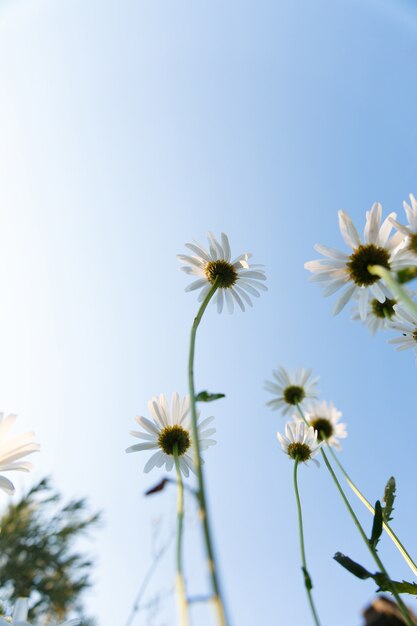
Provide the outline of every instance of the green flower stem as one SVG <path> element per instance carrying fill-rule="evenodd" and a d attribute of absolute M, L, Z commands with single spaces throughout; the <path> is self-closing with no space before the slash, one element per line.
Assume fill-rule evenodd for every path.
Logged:
<path fill-rule="evenodd" d="M 299 533 L 301 553 L 302 563 L 302 569 L 304 577 L 304 582 L 313 618 L 316 626 L 320 626 L 319 619 L 314 604 L 311 591 L 312 589 L 312 583 L 307 568 L 304 539 L 303 524 L 301 504 L 299 493 L 297 475 L 299 461 L 297 458 L 294 463 L 294 488 L 297 506 L 298 517 Z"/>
<path fill-rule="evenodd" d="M 326 454 L 322 446 L 321 453 L 327 467 L 347 509 L 362 538 L 372 555 L 380 571 L 385 574 L 387 580 L 391 591 L 397 602 L 400 611 L 407 625 L 408 626 L 415 626 L 415 622 L 411 618 L 408 611 L 397 590 L 395 585 L 389 576 L 385 567 L 380 559 L 376 550 L 370 543 L 365 532 L 351 506 L 348 499 L 345 494 L 331 465 L 329 462 Z M 309 425 L 300 406 L 297 404 L 297 409 L 305 424 Z"/>
<path fill-rule="evenodd" d="M 393 542 L 416 577 L 417 575 L 417 566 L 408 552 L 390 526 L 387 522 L 383 522 L 383 527 L 387 534 Z M 371 504 L 356 486 L 342 465 L 332 448 L 328 444 L 328 448 L 335 462 L 352 490 L 370 512 L 374 515 L 375 511 Z"/>
<path fill-rule="evenodd" d="M 220 626 L 227 626 L 226 614 L 219 580 L 216 565 L 213 545 L 210 528 L 205 492 L 204 480 L 199 441 L 197 421 L 197 415 L 194 380 L 194 365 L 196 332 L 206 308 L 211 299 L 214 295 L 218 286 L 218 277 L 217 277 L 203 301 L 193 323 L 191 332 L 188 369 L 189 388 L 191 407 L 192 429 L 192 437 L 194 453 L 194 461 L 198 482 L 198 497 L 200 518 L 203 526 L 203 532 L 212 587 L 212 599 Z"/>
<path fill-rule="evenodd" d="M 178 455 L 178 444 L 175 444 L 173 453 L 177 477 L 178 490 L 177 509 L 177 551 L 176 558 L 177 576 L 176 583 L 178 598 L 179 613 L 181 626 L 189 626 L 188 606 L 186 592 L 185 581 L 183 572 L 182 555 L 183 520 L 184 518 L 184 490 Z"/>
<path fill-rule="evenodd" d="M 394 277 L 390 271 L 383 267 L 379 266 L 368 266 L 368 270 L 371 274 L 376 275 L 383 279 L 386 284 L 391 290 L 396 297 L 401 301 L 409 311 L 409 312 L 415 316 L 417 316 L 417 305 L 409 296 L 404 288 L 398 282 Z"/>

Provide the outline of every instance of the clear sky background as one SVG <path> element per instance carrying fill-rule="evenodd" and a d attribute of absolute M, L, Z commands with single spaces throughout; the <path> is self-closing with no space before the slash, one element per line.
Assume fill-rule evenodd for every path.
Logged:
<path fill-rule="evenodd" d="M 362 230 L 365 212 L 375 200 L 402 215 L 402 201 L 417 188 L 417 5 L 410 0 L 209 2 L 111 0 L 17 0 L 0 3 L 0 362 L 0 409 L 19 414 L 18 430 L 34 429 L 42 446 L 34 474 L 18 482 L 22 489 L 49 471 L 66 497 L 88 495 L 93 508 L 104 510 L 105 525 L 88 548 L 97 558 L 94 586 L 85 601 L 100 626 L 124 626 L 143 575 L 151 563 L 154 526 L 163 542 L 174 529 L 175 491 L 145 500 L 142 492 L 161 478 L 164 472 L 142 473 L 147 454 L 125 455 L 135 414 L 147 414 L 146 401 L 156 393 L 187 392 L 186 371 L 189 328 L 197 307 L 195 295 L 183 293 L 188 282 L 174 258 L 193 237 L 203 242 L 208 230 L 228 232 L 234 252 L 253 251 L 255 261 L 266 265 L 269 290 L 247 313 L 221 314 L 209 308 L 199 335 L 196 368 L 197 387 L 226 392 L 227 398 L 203 409 L 216 415 L 218 445 L 206 454 L 210 505 L 224 586 L 233 626 L 311 623 L 301 577 L 291 464 L 279 449 L 275 432 L 284 427 L 284 418 L 268 410 L 263 382 L 277 365 L 312 367 L 320 377 L 321 394 L 342 409 L 349 432 L 342 455 L 344 463 L 372 501 L 380 498 L 387 478 L 393 473 L 399 482 L 394 529 L 416 555 L 415 443 L 417 435 L 415 396 L 416 365 L 413 353 L 396 353 L 383 336 L 371 338 L 362 324 L 350 320 L 349 311 L 332 318 L 332 305 L 309 280 L 302 263 L 315 257 L 314 242 L 343 247 L 337 224 L 337 209 L 344 208 Z M 337 549 L 374 568 L 325 471 L 301 467 L 300 484 L 305 513 L 307 550 L 322 625 L 360 626 L 360 611 L 373 596 L 375 584 L 354 579 L 331 559 Z M 164 596 L 154 619 L 139 613 L 133 625 L 174 626 L 172 584 L 174 549 L 167 554 L 148 592 Z M 187 504 L 186 566 L 191 594 L 208 590 L 192 501 Z M 385 537 L 380 548 L 393 578 L 411 577 L 406 566 Z M 211 625 L 208 610 L 200 606 L 194 613 L 194 625 Z M 370 527 L 370 517 L 358 507 L 362 520 Z"/>

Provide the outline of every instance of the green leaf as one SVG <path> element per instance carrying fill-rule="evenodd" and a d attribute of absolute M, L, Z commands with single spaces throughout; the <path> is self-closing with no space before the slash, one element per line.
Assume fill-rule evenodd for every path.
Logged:
<path fill-rule="evenodd" d="M 417 594 L 417 583 L 410 582 L 404 581 L 392 581 L 383 573 L 378 572 L 372 576 L 379 587 L 378 591 L 383 591 L 392 592 L 391 585 L 395 585 L 396 590 L 400 593 L 404 593 L 416 596 Z"/>
<path fill-rule="evenodd" d="M 372 529 L 370 541 L 371 547 L 375 549 L 381 536 L 383 529 L 383 516 L 381 504 L 379 500 L 377 500 L 374 507 L 375 511 Z"/>
<path fill-rule="evenodd" d="M 333 558 L 341 565 L 351 573 L 357 577 L 364 580 L 366 579 L 373 578 L 373 574 L 372 574 L 362 566 L 354 561 L 348 557 L 337 551 Z"/>
<path fill-rule="evenodd" d="M 209 392 L 204 390 L 204 391 L 199 392 L 196 397 L 196 402 L 211 402 L 225 397 L 225 394 L 221 393 L 211 393 Z"/>
<path fill-rule="evenodd" d="M 308 591 L 312 590 L 313 588 L 313 586 L 311 578 L 306 568 L 303 567 L 301 568 L 303 573 L 305 586 Z"/>
<path fill-rule="evenodd" d="M 416 278 L 417 278 L 417 268 L 415 267 L 409 267 L 399 270 L 397 273 L 397 279 L 400 284 L 408 283 Z"/>
<path fill-rule="evenodd" d="M 392 585 L 394 585 L 398 593 L 402 593 L 417 596 L 417 583 L 405 581 L 393 581 L 385 574 L 381 572 L 371 573 L 362 566 L 338 551 L 333 558 L 348 571 L 357 577 L 363 580 L 372 578 L 378 586 L 378 592 L 382 591 L 392 593 Z"/>
<path fill-rule="evenodd" d="M 392 514 L 394 507 L 394 502 L 396 495 L 396 484 L 395 479 L 392 475 L 388 481 L 385 488 L 383 499 L 385 505 L 383 509 L 383 521 L 388 522 L 393 519 Z"/>

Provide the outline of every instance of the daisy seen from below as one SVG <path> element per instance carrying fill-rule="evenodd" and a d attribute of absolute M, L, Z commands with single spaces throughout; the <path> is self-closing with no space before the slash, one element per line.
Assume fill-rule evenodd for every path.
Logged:
<path fill-rule="evenodd" d="M 194 472 L 191 417 L 190 416 L 190 399 L 187 394 L 181 401 L 178 394 L 174 392 L 170 408 L 165 394 L 161 394 L 159 398 L 153 397 L 148 403 L 148 407 L 152 416 L 152 420 L 138 415 L 135 419 L 145 431 L 130 431 L 131 435 L 145 441 L 143 443 L 135 444 L 126 449 L 127 453 L 146 450 L 156 450 L 145 465 L 144 469 L 146 473 L 155 467 L 160 468 L 165 465 L 165 470 L 170 471 L 174 468 L 174 454 L 178 455 L 180 470 L 185 476 L 189 476 L 189 470 Z M 211 437 L 217 430 L 212 427 L 207 428 L 215 417 L 208 417 L 198 423 L 200 450 L 205 450 L 216 443 Z"/>
<path fill-rule="evenodd" d="M 396 315 L 394 320 L 389 325 L 391 329 L 399 331 L 402 335 L 388 341 L 390 343 L 396 345 L 398 351 L 400 351 L 413 348 L 417 355 L 417 317 L 411 314 L 410 312 L 400 305 L 395 305 L 395 311 Z"/>
<path fill-rule="evenodd" d="M 11 471 L 30 471 L 33 467 L 32 463 L 20 460 L 33 452 L 39 451 L 40 446 L 32 440 L 35 436 L 33 432 L 26 432 L 7 439 L 7 436 L 15 421 L 18 416 L 12 414 L 5 417 L 3 413 L 0 413 L 0 472 Z M 8 479 L 0 475 L 0 488 L 9 495 L 13 494 L 15 490 L 13 483 Z"/>
<path fill-rule="evenodd" d="M 342 416 L 342 412 L 337 409 L 332 402 L 328 403 L 324 400 L 320 401 L 310 401 L 306 407 L 304 414 L 305 419 L 309 426 L 313 427 L 317 434 L 317 440 L 320 442 L 326 441 L 327 443 L 335 448 L 341 450 L 339 439 L 347 438 L 346 425 L 339 421 Z M 297 422 L 303 421 L 301 416 L 295 415 L 293 419 Z"/>
<path fill-rule="evenodd" d="M 392 294 L 378 276 L 372 274 L 368 271 L 368 267 L 373 265 L 380 266 L 390 271 L 396 271 L 410 265 L 410 259 L 405 255 L 400 253 L 405 239 L 404 233 L 398 232 L 390 237 L 393 226 L 391 220 L 396 218 L 396 213 L 391 213 L 381 224 L 382 210 L 381 204 L 375 203 L 366 214 L 366 221 L 364 231 L 364 243 L 361 242 L 359 235 L 350 217 L 343 211 L 339 211 L 339 225 L 342 236 L 345 242 L 353 251 L 350 255 L 336 249 L 317 244 L 314 248 L 327 258 L 307 262 L 304 267 L 313 273 L 311 280 L 320 284 L 324 289 L 324 295 L 328 297 L 340 289 L 344 288 L 343 292 L 336 304 L 334 310 L 334 314 L 338 314 L 351 298 L 357 298 L 360 318 L 365 321 L 369 310 L 368 305 L 371 298 L 383 303 L 386 298 L 392 298 Z"/>
<path fill-rule="evenodd" d="M 367 314 L 364 323 L 367 327 L 371 335 L 375 335 L 379 331 L 388 328 L 390 321 L 392 321 L 395 316 L 395 305 L 397 304 L 397 300 L 393 298 L 386 298 L 382 303 L 375 298 L 368 301 Z M 356 302 L 352 312 L 352 320 L 361 320 L 359 309 L 359 303 Z"/>
<path fill-rule="evenodd" d="M 0 626 L 10 626 L 11 623 L 14 626 L 32 626 L 28 621 L 28 598 L 18 598 L 15 605 L 11 621 L 8 620 L 3 617 L 0 617 Z M 64 622 L 58 626 L 76 626 L 81 623 L 81 619 L 72 619 Z M 56 623 L 47 623 L 51 626 L 57 626 Z"/>
<path fill-rule="evenodd" d="M 186 265 L 180 267 L 185 273 L 197 278 L 186 288 L 186 292 L 201 289 L 198 299 L 201 303 L 206 297 L 217 279 L 217 288 L 214 299 L 217 304 L 217 309 L 220 314 L 225 303 L 230 314 L 232 313 L 236 304 L 245 312 L 245 305 L 252 306 L 251 296 L 260 297 L 260 291 L 266 291 L 267 289 L 264 283 L 266 276 L 262 265 L 250 264 L 249 259 L 253 256 L 249 253 L 241 254 L 232 260 L 231 250 L 228 238 L 225 233 L 221 233 L 221 244 L 209 231 L 208 236 L 209 246 L 208 251 L 198 243 L 187 243 L 186 247 L 196 256 L 177 255 L 178 259 Z"/>
<path fill-rule="evenodd" d="M 417 201 L 412 193 L 410 195 L 410 205 L 404 201 L 403 205 L 407 218 L 408 224 L 404 225 L 399 222 L 393 217 L 391 220 L 392 224 L 406 237 L 405 244 L 405 249 L 417 256 Z"/>
<path fill-rule="evenodd" d="M 312 378 L 312 370 L 300 368 L 296 370 L 295 374 L 289 373 L 284 367 L 280 366 L 271 373 L 275 381 L 265 381 L 265 389 L 276 397 L 266 403 L 274 410 L 281 410 L 284 415 L 288 413 L 297 406 L 302 406 L 303 402 L 308 399 L 313 399 L 317 397 L 317 393 L 316 386 L 319 378 Z"/>
<path fill-rule="evenodd" d="M 307 462 L 311 460 L 319 467 L 318 460 L 312 458 L 317 454 L 324 442 L 317 442 L 318 435 L 316 430 L 312 426 L 308 426 L 301 420 L 296 422 L 288 422 L 285 427 L 285 436 L 278 432 L 277 437 L 285 454 L 290 458 L 299 462 Z"/>

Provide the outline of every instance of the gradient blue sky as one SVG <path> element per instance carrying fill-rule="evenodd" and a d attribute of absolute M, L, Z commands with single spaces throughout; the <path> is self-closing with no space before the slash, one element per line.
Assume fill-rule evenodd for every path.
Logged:
<path fill-rule="evenodd" d="M 85 600 L 101 626 L 123 625 L 151 557 L 152 527 L 159 519 L 162 539 L 171 533 L 176 498 L 173 492 L 145 500 L 142 495 L 163 473 L 142 474 L 147 455 L 125 455 L 136 414 L 146 413 L 146 401 L 156 393 L 186 392 L 186 365 L 189 329 L 197 305 L 174 256 L 193 238 L 203 241 L 208 230 L 228 232 L 234 252 L 253 251 L 255 261 L 266 264 L 269 290 L 248 313 L 219 316 L 210 308 L 198 340 L 197 386 L 225 392 L 228 398 L 207 408 L 216 415 L 219 444 L 208 452 L 206 465 L 217 550 L 233 626 L 311 623 L 301 579 L 291 464 L 281 452 L 275 437 L 285 420 L 267 409 L 263 382 L 277 365 L 311 366 L 320 377 L 320 391 L 343 411 L 350 435 L 342 459 L 372 501 L 380 497 L 387 478 L 394 473 L 398 482 L 395 528 L 415 554 L 415 443 L 417 431 L 413 398 L 417 365 L 411 353 L 396 354 L 383 335 L 373 338 L 346 313 L 332 318 L 332 304 L 310 283 L 302 263 L 314 257 L 313 243 L 341 246 L 336 210 L 344 208 L 362 229 L 365 211 L 378 199 L 386 211 L 399 210 L 408 193 L 416 192 L 417 10 L 415 2 L 374 1 L 186 2 L 91 0 L 17 0 L 0 3 L 0 346 L 0 410 L 19 413 L 19 429 L 34 429 L 42 446 L 34 475 L 19 482 L 22 488 L 49 471 L 66 496 L 88 495 L 94 508 L 104 509 L 106 524 L 90 548 L 98 557 L 94 588 Z M 338 549 L 373 567 L 325 472 L 311 467 L 300 470 L 300 486 L 305 509 L 307 550 L 322 625 L 360 626 L 360 610 L 371 598 L 376 585 L 351 578 L 331 558 Z M 139 614 L 134 625 L 173 626 L 173 601 L 170 595 L 174 551 L 166 556 L 149 592 L 169 592 L 153 622 Z M 187 571 L 192 594 L 204 591 L 206 582 L 192 502 L 188 503 Z M 393 577 L 409 577 L 409 571 L 385 538 L 381 548 Z M 211 624 L 206 608 L 195 609 L 194 624 Z"/>

